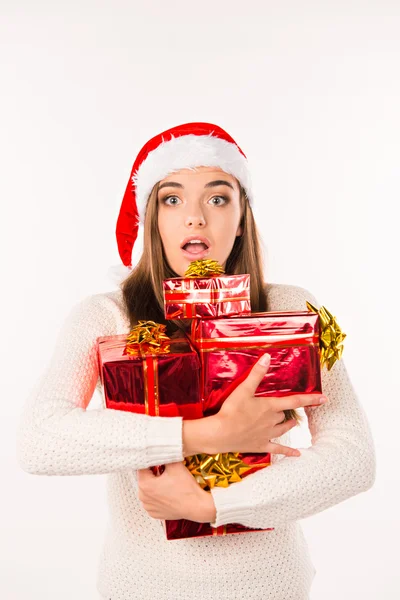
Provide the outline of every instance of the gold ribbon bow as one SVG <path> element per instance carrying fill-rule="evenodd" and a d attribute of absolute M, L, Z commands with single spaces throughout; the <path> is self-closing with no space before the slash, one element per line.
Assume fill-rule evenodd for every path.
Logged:
<path fill-rule="evenodd" d="M 210 277 L 214 275 L 219 275 L 225 272 L 221 265 L 217 261 L 210 259 L 200 259 L 191 262 L 184 275 L 184 278 L 189 278 Z"/>
<path fill-rule="evenodd" d="M 160 354 L 170 353 L 170 340 L 169 336 L 165 334 L 166 325 L 157 323 L 153 321 L 139 320 L 137 325 L 133 327 L 127 337 L 126 352 L 131 355 Z"/>
<path fill-rule="evenodd" d="M 345 339 L 346 335 L 341 329 L 337 322 L 335 317 L 323 306 L 319 309 L 307 301 L 305 302 L 309 310 L 318 313 L 321 332 L 320 337 L 320 361 L 322 366 L 326 363 L 329 372 L 335 362 L 340 359 L 343 352 L 343 340 Z"/>
<path fill-rule="evenodd" d="M 219 453 L 214 455 L 198 454 L 184 458 L 187 467 L 202 488 L 206 490 L 211 489 L 216 486 L 221 487 L 227 487 L 232 483 L 241 481 L 241 475 L 246 472 L 255 467 L 259 468 L 269 466 L 271 463 L 259 463 L 251 465 L 243 462 L 239 457 L 239 452 L 231 452 L 227 453 Z"/>

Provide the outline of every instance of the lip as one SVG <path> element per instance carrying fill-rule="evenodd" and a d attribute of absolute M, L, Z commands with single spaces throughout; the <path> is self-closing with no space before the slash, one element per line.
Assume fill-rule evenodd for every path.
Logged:
<path fill-rule="evenodd" d="M 184 245 L 192 240 L 193 240 L 197 239 L 206 244 L 208 248 L 206 249 L 209 249 L 211 245 L 210 241 L 205 237 L 201 235 L 192 235 L 183 239 L 180 246 L 181 248 L 182 249 Z"/>

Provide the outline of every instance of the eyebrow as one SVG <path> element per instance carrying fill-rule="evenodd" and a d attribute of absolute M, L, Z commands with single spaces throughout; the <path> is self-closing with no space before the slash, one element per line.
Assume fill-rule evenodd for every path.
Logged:
<path fill-rule="evenodd" d="M 229 182 L 224 180 L 216 180 L 208 183 L 203 187 L 208 188 L 221 185 L 225 185 L 233 189 L 234 191 L 234 189 L 233 185 Z M 160 184 L 159 189 L 158 187 L 159 190 L 165 187 L 185 188 L 184 187 L 181 183 L 171 181 Z"/>

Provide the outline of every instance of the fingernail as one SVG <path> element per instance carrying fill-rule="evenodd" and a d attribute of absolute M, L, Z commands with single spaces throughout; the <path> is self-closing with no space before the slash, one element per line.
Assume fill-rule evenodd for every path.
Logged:
<path fill-rule="evenodd" d="M 268 353 L 264 353 L 266 354 L 262 355 L 258 362 L 261 366 L 266 367 L 270 364 L 270 360 L 271 358 L 269 354 Z"/>
<path fill-rule="evenodd" d="M 320 404 L 324 403 L 328 400 L 326 396 L 323 396 L 319 398 L 319 403 L 322 403 Z"/>

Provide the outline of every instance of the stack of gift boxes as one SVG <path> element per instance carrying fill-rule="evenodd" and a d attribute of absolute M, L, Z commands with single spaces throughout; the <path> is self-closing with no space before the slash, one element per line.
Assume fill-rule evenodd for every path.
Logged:
<path fill-rule="evenodd" d="M 227 275 L 215 260 L 203 259 L 191 263 L 184 277 L 167 279 L 163 282 L 165 319 L 191 319 L 190 332 L 170 339 L 165 333 L 166 325 L 150 321 L 140 321 L 128 334 L 101 337 L 97 339 L 99 366 L 105 407 L 156 416 L 168 417 L 181 416 L 185 419 L 196 419 L 209 416 L 218 412 L 223 402 L 246 377 L 259 357 L 267 351 L 271 356 L 270 368 L 256 390 L 255 396 L 284 396 L 297 393 L 321 393 L 321 369 L 325 364 L 329 370 L 342 354 L 344 335 L 329 311 L 324 306 L 319 310 L 307 301 L 303 311 L 251 313 L 249 274 Z M 199 454 L 185 458 L 185 464 L 204 490 L 209 491 L 215 486 L 226 487 L 259 470 L 271 466 L 270 453 L 252 453 L 235 451 L 214 455 Z M 259 531 L 234 523 L 213 528 L 210 524 L 181 519 L 161 521 L 168 540 L 174 539 Z M 298 416 L 294 411 L 286 410 L 285 420 Z M 153 473 L 162 473 L 163 466 L 153 466 Z"/>

